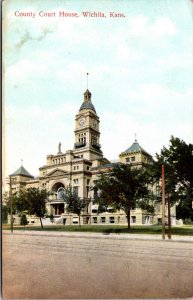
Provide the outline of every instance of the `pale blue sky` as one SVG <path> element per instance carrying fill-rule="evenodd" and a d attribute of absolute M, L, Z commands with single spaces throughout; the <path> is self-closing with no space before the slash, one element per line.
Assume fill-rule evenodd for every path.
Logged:
<path fill-rule="evenodd" d="M 92 93 L 92 100 L 101 122 L 100 128 L 102 149 L 105 157 L 109 159 L 118 159 L 118 155 L 133 143 L 135 132 L 141 146 L 152 155 L 168 144 L 171 134 L 192 144 L 192 116 L 193 112 L 192 97 L 192 3 L 188 0 L 110 0 L 106 1 L 78 0 L 60 0 L 32 1 L 8 0 L 4 2 L 3 19 L 4 98 L 6 133 L 6 175 L 14 172 L 20 165 L 20 159 L 23 158 L 23 164 L 31 174 L 38 175 L 38 168 L 46 163 L 46 154 L 56 154 L 58 143 L 62 142 L 62 152 L 73 148 L 74 143 L 74 120 L 83 100 L 83 94 L 86 89 L 86 73 L 89 72 L 89 88 Z M 107 18 L 85 18 L 81 15 L 83 11 L 100 11 L 106 14 Z M 79 18 L 59 18 L 57 13 L 62 10 L 79 13 Z M 15 17 L 15 11 L 24 12 L 35 12 L 37 17 Z M 39 11 L 50 12 L 56 12 L 56 18 L 38 17 Z M 125 13 L 125 18 L 108 18 L 109 12 Z"/>

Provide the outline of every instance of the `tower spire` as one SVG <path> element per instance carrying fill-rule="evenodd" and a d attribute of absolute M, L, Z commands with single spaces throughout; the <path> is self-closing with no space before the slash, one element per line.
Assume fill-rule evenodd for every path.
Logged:
<path fill-rule="evenodd" d="M 137 142 L 137 134 L 135 132 L 135 142 Z"/>
<path fill-rule="evenodd" d="M 88 77 L 89 73 L 87 73 L 87 90 L 88 88 Z"/>
<path fill-rule="evenodd" d="M 21 161 L 21 165 L 22 167 L 23 160 L 22 158 Z"/>

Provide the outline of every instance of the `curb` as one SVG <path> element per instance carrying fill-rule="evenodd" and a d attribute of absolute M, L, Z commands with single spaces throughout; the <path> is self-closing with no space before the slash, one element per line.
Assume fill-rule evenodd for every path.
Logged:
<path fill-rule="evenodd" d="M 14 230 L 12 234 L 9 230 L 4 230 L 3 229 L 2 234 L 7 235 L 16 235 L 37 236 L 45 236 L 56 237 L 56 236 L 60 237 L 79 238 L 87 238 L 106 239 L 110 239 L 131 240 L 137 240 L 165 242 L 183 242 L 193 243 L 193 236 L 183 236 L 173 235 L 171 240 L 170 241 L 167 237 L 165 238 L 167 239 L 163 240 L 161 235 L 157 235 L 133 234 L 121 234 L 111 233 L 107 234 L 99 233 L 94 233 L 86 232 L 88 233 L 74 232 L 67 232 L 35 231 L 28 231 Z"/>

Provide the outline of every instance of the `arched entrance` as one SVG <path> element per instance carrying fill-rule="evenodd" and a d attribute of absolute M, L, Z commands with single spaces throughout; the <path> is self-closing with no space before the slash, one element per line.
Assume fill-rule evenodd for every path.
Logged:
<path fill-rule="evenodd" d="M 51 206 L 51 210 L 54 216 L 59 216 L 64 213 L 64 197 L 65 193 L 64 184 L 60 182 L 58 182 L 54 184 L 51 190 L 52 194 L 53 193 L 52 197 Z"/>

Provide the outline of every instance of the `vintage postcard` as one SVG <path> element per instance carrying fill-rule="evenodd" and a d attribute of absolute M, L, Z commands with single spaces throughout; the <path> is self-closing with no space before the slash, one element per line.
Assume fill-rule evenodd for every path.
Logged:
<path fill-rule="evenodd" d="M 192 166 L 191 149 L 193 141 L 192 34 L 192 1 L 188 0 L 37 0 L 3 0 L 2 5 L 2 22 L 3 142 L 3 172 L 2 181 L 3 203 L 3 232 L 2 285 L 4 299 L 135 299 L 189 298 L 193 296 L 192 246 L 193 216 L 190 206 L 193 182 L 189 170 Z M 136 166 L 136 170 L 153 163 L 156 154 L 168 156 L 168 165 L 173 172 L 162 171 L 157 185 L 151 184 L 151 195 L 156 195 L 157 206 L 148 211 L 149 206 L 137 206 L 137 198 L 145 199 L 147 183 L 144 176 L 136 183 L 137 189 L 126 207 L 127 191 L 116 192 L 121 187 L 103 180 L 95 191 L 100 173 L 109 174 L 115 169 Z M 173 240 L 163 241 L 163 225 L 175 227 Z M 187 156 L 186 162 L 176 155 L 172 167 L 169 154 L 184 152 Z M 99 191 L 104 192 L 102 202 L 97 202 Z M 167 200 L 163 197 L 163 183 L 165 179 Z M 183 165 L 183 178 L 176 163 Z M 183 234 L 178 232 L 179 227 L 187 232 Z M 130 177 L 124 177 L 126 185 Z M 166 147 L 170 152 L 162 152 Z M 179 199 L 175 198 L 178 192 Z"/>

